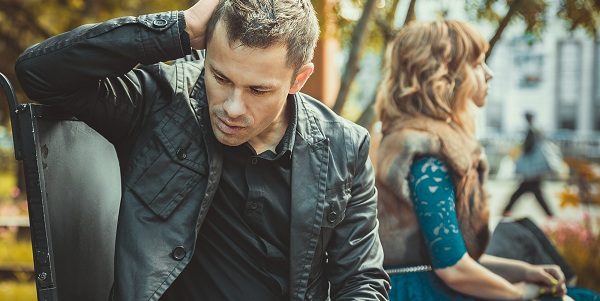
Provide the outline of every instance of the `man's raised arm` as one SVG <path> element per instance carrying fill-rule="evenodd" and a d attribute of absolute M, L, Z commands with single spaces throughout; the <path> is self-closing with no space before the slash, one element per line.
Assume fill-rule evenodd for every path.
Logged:
<path fill-rule="evenodd" d="M 137 17 L 121 17 L 101 23 L 84 25 L 67 32 L 48 39 L 27 49 L 18 59 L 15 67 L 18 78 L 29 98 L 43 104 L 58 106 L 87 123 L 114 143 L 130 132 L 151 107 L 151 103 L 161 91 L 147 72 L 141 69 L 134 69 L 138 64 L 147 65 L 182 57 L 190 52 L 190 37 L 196 45 L 204 46 L 203 40 L 204 28 L 218 0 L 202 0 L 186 11 L 175 11 L 144 15 Z M 189 25 L 186 29 L 186 18 L 190 18 Z"/>

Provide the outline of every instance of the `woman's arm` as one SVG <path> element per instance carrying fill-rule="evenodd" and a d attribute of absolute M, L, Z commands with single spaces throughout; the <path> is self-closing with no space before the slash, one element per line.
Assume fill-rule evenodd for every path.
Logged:
<path fill-rule="evenodd" d="M 542 286 L 546 289 L 548 293 L 552 293 L 556 295 L 562 295 L 566 292 L 565 279 L 561 269 L 556 265 L 533 265 L 526 262 L 484 254 L 479 260 L 479 261 L 483 266 L 513 283 L 522 282 L 528 282 L 537 284 Z"/>
<path fill-rule="evenodd" d="M 447 285 L 451 288 L 461 293 L 484 299 L 505 300 L 530 300 L 539 296 L 539 286 L 532 284 L 523 282 L 517 285 L 513 285 L 505 279 L 482 266 L 466 253 L 455 265 L 446 268 L 434 270 L 437 276 Z"/>
<path fill-rule="evenodd" d="M 525 275 L 529 264 L 521 261 L 509 259 L 502 258 L 490 255 L 485 254 L 479 259 L 479 263 L 488 269 L 501 276 L 512 283 L 515 283 L 525 281 Z"/>
<path fill-rule="evenodd" d="M 467 254 L 465 244 L 459 227 L 455 210 L 455 195 L 454 186 L 447 168 L 444 163 L 433 157 L 426 157 L 415 161 L 411 168 L 409 182 L 411 197 L 419 224 L 427 245 L 434 271 L 439 278 L 451 288 L 461 293 L 480 298 L 507 300 L 526 300 L 536 298 L 540 289 L 537 285 L 525 284 L 514 285 L 479 264 Z"/>

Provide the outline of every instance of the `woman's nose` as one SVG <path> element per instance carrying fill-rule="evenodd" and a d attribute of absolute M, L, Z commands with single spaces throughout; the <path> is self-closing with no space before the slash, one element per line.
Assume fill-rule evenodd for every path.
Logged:
<path fill-rule="evenodd" d="M 488 81 L 492 79 L 493 77 L 493 73 L 492 71 L 486 63 L 483 63 L 482 65 L 485 75 L 485 80 Z"/>

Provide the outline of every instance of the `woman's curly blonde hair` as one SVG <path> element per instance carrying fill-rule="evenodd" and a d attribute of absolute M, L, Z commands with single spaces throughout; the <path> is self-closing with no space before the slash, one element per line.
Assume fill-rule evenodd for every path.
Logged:
<path fill-rule="evenodd" d="M 470 132 L 474 131 L 472 118 L 469 117 L 468 110 L 470 98 L 477 89 L 477 83 L 473 71 L 473 67 L 487 50 L 489 45 L 482 35 L 467 23 L 459 21 L 437 21 L 433 22 L 413 22 L 401 29 L 387 49 L 384 78 L 378 90 L 376 110 L 382 123 L 383 133 L 399 118 L 422 116 L 448 121 L 452 120 Z"/>

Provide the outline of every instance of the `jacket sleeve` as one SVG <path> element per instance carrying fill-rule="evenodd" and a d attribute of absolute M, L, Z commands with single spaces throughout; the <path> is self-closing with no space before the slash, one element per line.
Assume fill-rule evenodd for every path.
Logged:
<path fill-rule="evenodd" d="M 377 196 L 373 167 L 368 157 L 369 145 L 369 137 L 366 133 L 357 150 L 356 168 L 353 179 L 350 198 L 346 206 L 345 217 L 335 229 L 327 250 L 328 254 L 327 272 L 331 287 L 330 294 L 333 300 L 388 300 L 389 278 L 383 269 L 383 252 L 378 233 L 377 206 Z"/>
<path fill-rule="evenodd" d="M 133 69 L 139 65 L 148 65 L 181 57 L 190 52 L 189 44 L 182 12 L 175 11 L 132 17 L 121 17 L 97 24 L 84 25 L 67 32 L 48 39 L 27 49 L 18 59 L 15 66 L 17 76 L 25 92 L 30 99 L 42 104 L 54 106 L 85 122 L 113 143 L 117 143 L 127 138 L 143 121 L 152 106 L 152 102 L 165 92 L 160 90 L 149 70 L 160 66 Z"/>

